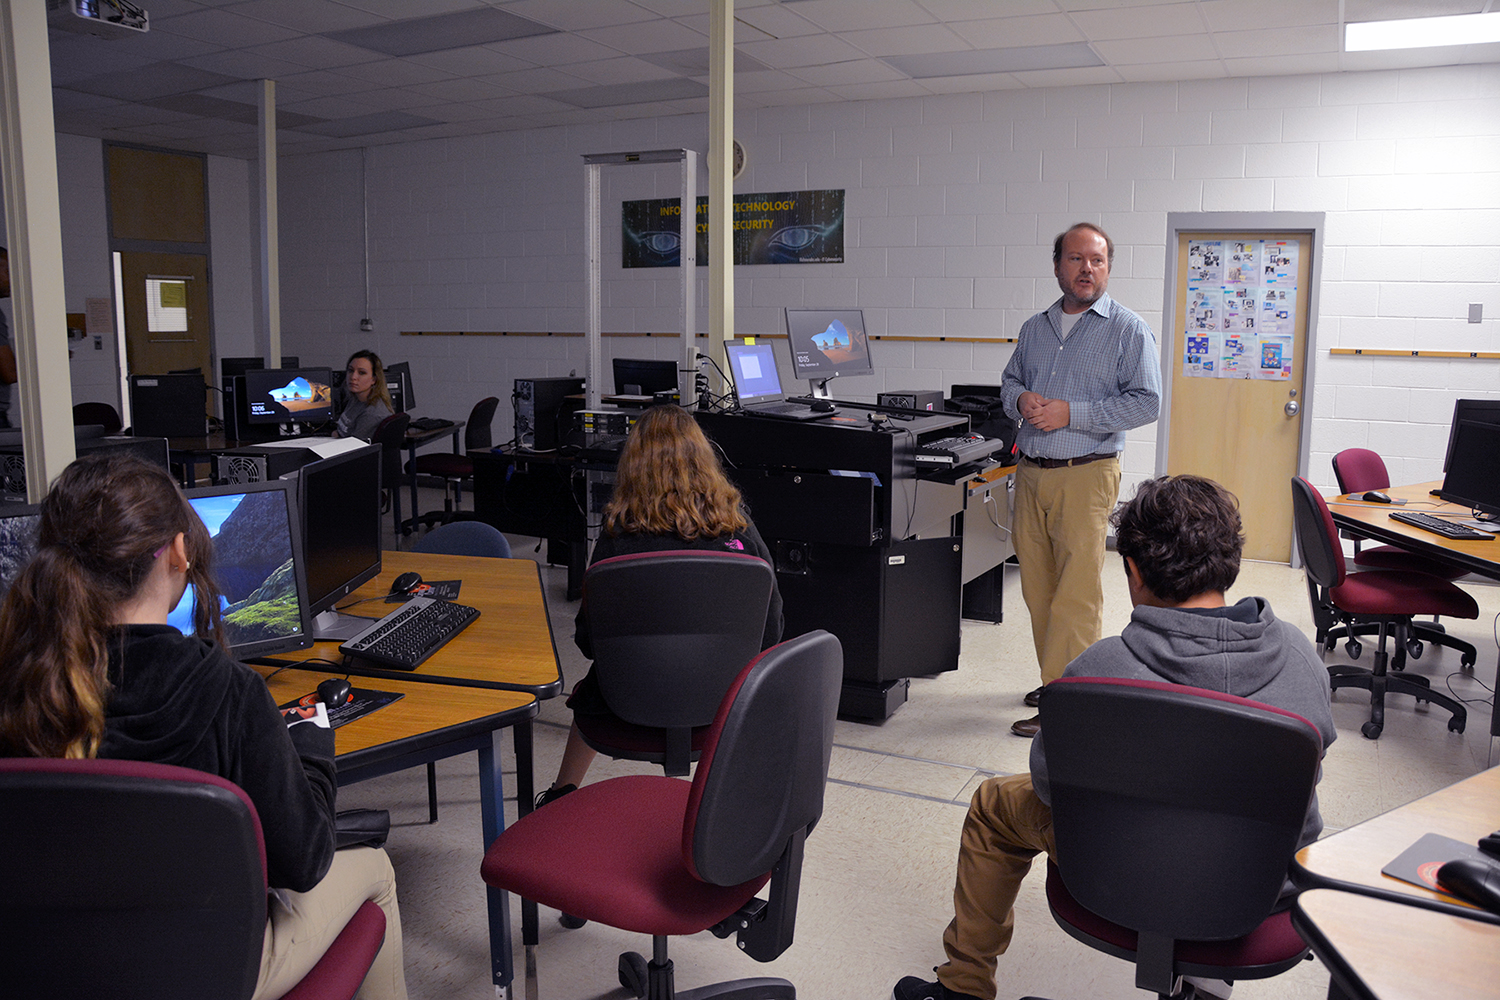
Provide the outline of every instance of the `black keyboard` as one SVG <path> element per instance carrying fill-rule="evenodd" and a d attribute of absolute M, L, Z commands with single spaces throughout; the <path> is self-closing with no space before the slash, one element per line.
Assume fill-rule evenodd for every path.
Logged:
<path fill-rule="evenodd" d="M 412 599 L 339 646 L 340 652 L 392 668 L 406 670 L 414 669 L 458 634 L 480 615 L 476 608 L 436 599 L 419 597 Z"/>
<path fill-rule="evenodd" d="M 1416 527 L 1442 535 L 1447 538 L 1457 540 L 1489 540 L 1495 537 L 1492 533 L 1480 530 L 1442 518 L 1420 512 L 1397 511 L 1389 513 L 1391 518 Z"/>
<path fill-rule="evenodd" d="M 454 421 L 441 418 L 424 417 L 410 420 L 409 428 L 424 431 L 433 431 L 454 426 Z"/>

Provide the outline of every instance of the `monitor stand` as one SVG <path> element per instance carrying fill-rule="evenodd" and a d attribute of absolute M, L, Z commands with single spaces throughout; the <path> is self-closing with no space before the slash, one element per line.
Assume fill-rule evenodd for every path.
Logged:
<path fill-rule="evenodd" d="M 311 624 L 314 641 L 344 641 L 351 638 L 366 629 L 378 619 L 345 614 L 331 609 L 315 615 Z"/>
<path fill-rule="evenodd" d="M 826 378 L 821 380 L 809 380 L 810 394 L 811 398 L 828 399 L 832 399 L 832 394 L 827 385 L 832 378 Z"/>

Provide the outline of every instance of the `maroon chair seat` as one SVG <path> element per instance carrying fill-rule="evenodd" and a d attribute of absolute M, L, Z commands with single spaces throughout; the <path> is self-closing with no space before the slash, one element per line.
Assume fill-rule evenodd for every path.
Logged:
<path fill-rule="evenodd" d="M 587 785 L 517 820 L 490 845 L 480 869 L 484 882 L 576 916 L 654 937 L 651 963 L 635 952 L 620 957 L 620 984 L 651 1000 L 672 1000 L 675 970 L 667 952 L 667 936 L 713 930 L 720 937 L 735 935 L 741 950 L 759 962 L 773 961 L 792 943 L 804 842 L 821 815 L 842 676 L 842 654 L 837 638 L 817 630 L 773 647 L 742 669 L 721 701 L 692 782 L 652 775 L 622 777 Z M 792 1000 L 796 990 L 785 980 L 758 978 L 693 989 L 694 998 L 751 996 Z M 769 884 L 769 898 L 763 902 L 754 897 Z"/>
<path fill-rule="evenodd" d="M 1328 666 L 1332 688 L 1357 687 L 1371 691 L 1371 719 L 1361 727 L 1364 736 L 1377 739 L 1383 729 L 1386 691 L 1407 694 L 1447 709 L 1452 715 L 1447 728 L 1460 734 L 1466 726 L 1467 710 L 1459 701 L 1432 690 L 1427 678 L 1404 673 L 1409 633 L 1415 615 L 1445 615 L 1458 618 L 1477 619 L 1479 607 L 1472 597 L 1447 580 L 1414 572 L 1380 570 L 1348 574 L 1338 532 L 1324 499 L 1308 481 L 1299 477 L 1291 479 L 1297 543 L 1303 559 L 1315 617 L 1343 619 L 1353 626 L 1374 625 L 1378 638 L 1373 667 L 1369 670 L 1345 663 Z M 1385 639 L 1392 634 L 1394 653 L 1388 658 Z"/>
<path fill-rule="evenodd" d="M 0 813 L 25 821 L 0 823 L 0 851 L 7 860 L 7 876 L 0 880 L 0 960 L 7 996 L 213 996 L 232 1000 L 251 997 L 257 981 L 266 922 L 266 861 L 261 821 L 244 790 L 219 776 L 175 766 L 122 760 L 0 758 Z M 305 978 L 285 996 L 297 1000 L 349 1000 L 359 988 L 385 939 L 385 915 L 375 903 L 365 902 Z"/>
<path fill-rule="evenodd" d="M 492 422 L 499 403 L 498 397 L 491 396 L 482 399 L 472 408 L 464 427 L 464 453 L 437 453 L 418 455 L 407 465 L 410 475 L 443 478 L 445 490 L 443 512 L 430 512 L 422 514 L 414 510 L 412 521 L 430 525 L 448 523 L 463 516 L 458 509 L 462 502 L 462 483 L 474 477 L 474 464 L 467 452 L 488 451 L 492 446 Z"/>
<path fill-rule="evenodd" d="M 1298 964 L 1309 952 L 1280 905 L 1287 871 L 1301 839 L 1323 749 L 1319 730 L 1295 713 L 1220 692 L 1145 680 L 1071 677 L 1049 684 L 1040 701 L 1056 848 L 1055 863 L 1049 863 L 1046 891 L 1054 919 L 1075 939 L 1136 965 L 1136 986 L 1165 996 L 1176 994 L 1183 974 L 1233 980 L 1271 977 Z"/>

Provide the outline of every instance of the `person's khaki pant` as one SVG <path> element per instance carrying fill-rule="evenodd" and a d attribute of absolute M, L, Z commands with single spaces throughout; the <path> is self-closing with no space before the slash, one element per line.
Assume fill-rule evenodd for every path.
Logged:
<path fill-rule="evenodd" d="M 275 889 L 268 898 L 268 915 L 259 978 L 252 1000 L 273 1000 L 282 996 L 306 976 L 365 901 L 374 901 L 386 914 L 386 931 L 383 945 L 356 996 L 362 1000 L 406 1000 L 401 927 L 393 868 L 384 850 L 364 847 L 338 850 L 328 873 L 311 891 L 301 893 Z"/>
<path fill-rule="evenodd" d="M 1014 904 L 1022 881 L 1039 851 L 1055 855 L 1051 809 L 1035 795 L 1029 773 L 988 779 L 976 789 L 962 830 L 954 892 L 955 916 L 942 937 L 948 962 L 936 970 L 938 978 L 949 990 L 991 1000 L 996 997 L 996 957 L 1007 950 L 1014 930 Z"/>
<path fill-rule="evenodd" d="M 1102 577 L 1109 517 L 1118 498 L 1121 471 L 1118 457 L 1072 467 L 1044 469 L 1022 460 L 1016 478 L 1013 536 L 1023 593 L 1031 618 L 1033 637 L 1043 685 L 1062 676 L 1065 666 L 1101 637 L 1103 600 Z"/>

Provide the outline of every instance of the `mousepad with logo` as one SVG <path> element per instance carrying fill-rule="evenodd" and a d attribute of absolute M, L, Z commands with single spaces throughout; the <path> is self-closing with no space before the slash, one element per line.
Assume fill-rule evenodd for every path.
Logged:
<path fill-rule="evenodd" d="M 423 597 L 439 599 L 449 601 L 457 601 L 461 588 L 461 580 L 449 581 L 428 581 L 418 585 L 409 593 L 399 593 L 390 595 L 385 599 L 385 603 L 401 603 L 413 597 Z"/>
<path fill-rule="evenodd" d="M 349 702 L 327 712 L 330 725 L 335 729 L 361 718 L 404 697 L 403 693 L 356 688 L 351 689 Z M 318 693 L 312 692 L 294 701 L 280 706 L 289 725 L 307 720 L 308 716 L 304 714 L 320 704 Z"/>
<path fill-rule="evenodd" d="M 1465 843 L 1433 833 L 1427 833 L 1381 870 L 1382 874 L 1420 887 L 1441 893 L 1453 899 L 1459 898 L 1437 884 L 1437 870 L 1446 862 L 1458 859 L 1468 859 L 1492 863 L 1475 845 Z"/>

